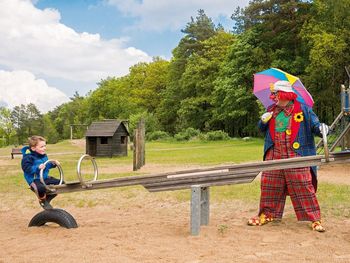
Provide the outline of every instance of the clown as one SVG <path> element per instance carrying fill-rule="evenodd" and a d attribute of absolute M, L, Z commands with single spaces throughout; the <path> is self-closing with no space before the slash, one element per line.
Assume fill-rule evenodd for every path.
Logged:
<path fill-rule="evenodd" d="M 264 160 L 270 160 L 291 158 L 295 157 L 315 155 L 316 151 L 314 140 L 314 135 L 321 136 L 321 125 L 318 118 L 312 110 L 312 109 L 300 103 L 296 100 L 297 96 L 288 81 L 278 81 L 270 87 L 271 93 L 270 97 L 275 103 L 262 115 L 258 125 L 260 130 L 265 133 L 264 156 Z M 248 220 L 248 225 L 256 226 L 260 226 L 276 220 L 282 219 L 285 204 L 286 196 L 290 195 L 297 219 L 300 221 L 312 221 L 311 228 L 316 231 L 324 233 L 325 229 L 321 223 L 321 217 L 320 208 L 316 196 L 317 185 L 316 172 L 316 167 L 303 167 L 297 168 L 269 171 L 263 172 L 261 178 L 261 188 L 260 207 L 258 217 L 254 217 Z"/>

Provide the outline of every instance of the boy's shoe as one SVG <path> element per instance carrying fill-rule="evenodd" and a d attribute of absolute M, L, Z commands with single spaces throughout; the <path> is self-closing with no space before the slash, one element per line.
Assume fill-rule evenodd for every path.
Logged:
<path fill-rule="evenodd" d="M 327 230 L 322 226 L 321 221 L 314 221 L 311 226 L 312 228 L 312 230 L 319 232 L 324 232 Z"/>
<path fill-rule="evenodd" d="M 50 204 L 46 199 L 41 199 L 43 200 L 39 200 L 39 203 L 40 205 L 44 210 L 53 209 L 53 208 Z"/>
<path fill-rule="evenodd" d="M 46 196 L 46 200 L 49 204 L 52 200 L 53 199 L 57 196 L 57 195 L 58 194 L 51 194 L 53 195 L 48 195 Z"/>
<path fill-rule="evenodd" d="M 248 220 L 247 224 L 250 226 L 261 226 L 273 221 L 273 217 L 272 216 L 268 216 L 263 213 L 258 217 L 254 217 Z"/>

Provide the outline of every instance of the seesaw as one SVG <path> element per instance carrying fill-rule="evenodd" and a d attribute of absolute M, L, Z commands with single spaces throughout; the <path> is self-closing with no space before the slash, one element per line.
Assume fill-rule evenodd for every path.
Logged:
<path fill-rule="evenodd" d="M 40 173 L 40 179 L 47 189 L 47 194 L 61 194 L 82 191 L 86 191 L 118 187 L 141 185 L 150 192 L 155 192 L 185 189 L 191 189 L 191 211 L 190 230 L 192 235 L 198 235 L 200 230 L 200 225 L 209 225 L 209 187 L 234 184 L 250 183 L 256 178 L 259 173 L 263 171 L 323 165 L 350 162 L 350 151 L 333 153 L 335 152 L 330 153 L 327 148 L 327 137 L 323 136 L 325 150 L 325 154 L 321 155 L 266 161 L 254 162 L 196 169 L 171 172 L 140 176 L 134 176 L 102 180 L 98 180 L 98 168 L 95 159 L 88 155 L 84 155 L 79 159 L 77 167 L 77 173 L 78 181 L 57 185 L 45 185 L 42 173 Z M 67 212 L 61 209 L 45 210 L 34 217 L 28 226 L 38 226 L 43 225 L 47 222 L 54 222 L 64 227 L 69 228 L 78 227 L 75 219 Z M 85 180 L 81 173 L 81 164 L 84 159 L 90 159 L 94 168 L 94 176 L 92 180 Z M 58 166 L 60 174 L 60 182 L 64 181 L 62 168 Z"/>

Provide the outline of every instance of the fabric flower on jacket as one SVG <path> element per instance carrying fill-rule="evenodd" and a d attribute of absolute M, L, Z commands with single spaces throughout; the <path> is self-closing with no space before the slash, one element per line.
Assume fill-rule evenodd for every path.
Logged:
<path fill-rule="evenodd" d="M 294 116 L 294 120 L 297 122 L 302 122 L 304 119 L 303 112 L 298 112 L 300 113 L 296 113 Z"/>

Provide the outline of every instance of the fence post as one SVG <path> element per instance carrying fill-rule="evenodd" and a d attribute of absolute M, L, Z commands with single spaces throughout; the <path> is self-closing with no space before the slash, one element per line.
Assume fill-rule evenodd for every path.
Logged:
<path fill-rule="evenodd" d="M 140 168 L 145 165 L 145 120 L 142 118 L 140 121 Z"/>
<path fill-rule="evenodd" d="M 137 129 L 134 130 L 133 139 L 133 171 L 136 171 L 137 169 L 137 146 L 136 148 L 137 142 L 137 138 L 138 134 Z"/>
<path fill-rule="evenodd" d="M 145 165 L 145 123 L 144 119 L 141 119 L 138 124 L 136 130 L 135 128 L 134 132 L 133 145 L 134 143 L 133 150 L 133 171 L 135 171 L 139 169 L 144 165 Z"/>

